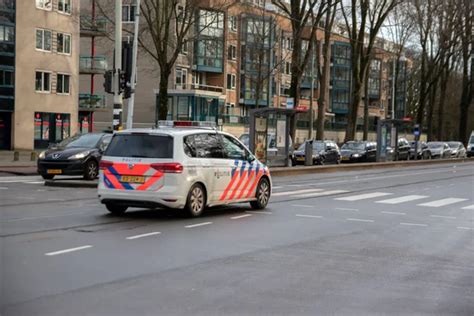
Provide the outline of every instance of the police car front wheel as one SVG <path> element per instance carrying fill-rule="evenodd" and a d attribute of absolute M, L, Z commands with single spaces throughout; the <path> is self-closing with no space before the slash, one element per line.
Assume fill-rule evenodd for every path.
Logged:
<path fill-rule="evenodd" d="M 203 186 L 199 184 L 194 184 L 191 188 L 188 194 L 187 201 L 185 208 L 189 215 L 193 217 L 197 217 L 201 215 L 203 213 L 206 203 L 206 195 Z"/>
<path fill-rule="evenodd" d="M 256 201 L 251 201 L 250 203 L 253 209 L 264 209 L 267 205 L 269 201 L 270 195 L 270 184 L 267 178 L 262 178 L 259 182 L 256 192 Z"/>

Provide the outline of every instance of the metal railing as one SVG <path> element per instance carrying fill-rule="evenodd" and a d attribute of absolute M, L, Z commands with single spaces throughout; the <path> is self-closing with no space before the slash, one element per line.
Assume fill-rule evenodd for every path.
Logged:
<path fill-rule="evenodd" d="M 106 71 L 108 66 L 106 58 L 103 56 L 96 56 L 92 57 L 88 56 L 81 56 L 80 58 L 80 62 L 79 66 L 80 72 L 104 72 Z"/>
<path fill-rule="evenodd" d="M 99 95 L 83 94 L 79 94 L 79 108 L 84 109 L 102 109 L 106 108 L 106 102 L 105 95 Z"/>
<path fill-rule="evenodd" d="M 92 19 L 92 17 L 90 16 L 84 15 L 80 17 L 80 30 L 83 32 L 105 33 L 107 29 L 107 19 L 103 18 L 98 18 Z"/>

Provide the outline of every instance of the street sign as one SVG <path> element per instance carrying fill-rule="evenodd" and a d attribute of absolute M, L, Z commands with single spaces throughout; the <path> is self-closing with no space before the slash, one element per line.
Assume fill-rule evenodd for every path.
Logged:
<path fill-rule="evenodd" d="M 294 107 L 294 98 L 287 98 L 286 103 L 288 109 L 293 109 Z"/>

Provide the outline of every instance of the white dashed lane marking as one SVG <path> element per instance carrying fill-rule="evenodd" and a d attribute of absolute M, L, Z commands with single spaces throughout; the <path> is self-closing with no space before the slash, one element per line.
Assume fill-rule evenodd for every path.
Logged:
<path fill-rule="evenodd" d="M 185 228 L 193 228 L 203 226 L 212 224 L 214 222 L 205 222 L 201 223 L 195 224 L 185 226 Z"/>
<path fill-rule="evenodd" d="M 347 221 L 365 222 L 369 222 L 371 223 L 376 221 L 368 219 L 367 219 L 351 218 L 346 218 Z"/>
<path fill-rule="evenodd" d="M 272 212 L 268 211 L 246 211 L 247 213 L 254 214 L 262 214 L 269 215 L 273 214 Z"/>
<path fill-rule="evenodd" d="M 84 245 L 86 246 L 81 246 L 79 247 L 66 249 L 58 251 L 53 252 L 45 253 L 46 256 L 53 256 L 68 253 L 82 250 L 87 249 L 93 247 L 92 245 Z"/>
<path fill-rule="evenodd" d="M 309 205 L 295 204 L 290 206 L 294 207 L 307 208 L 313 208 L 314 206 Z"/>
<path fill-rule="evenodd" d="M 378 192 L 374 192 L 372 193 L 360 194 L 356 195 L 337 198 L 334 200 L 349 201 L 356 201 L 366 199 L 375 198 L 390 195 L 392 195 L 392 193 Z"/>
<path fill-rule="evenodd" d="M 474 230 L 474 228 L 472 227 L 457 227 L 457 229 L 466 230 Z"/>
<path fill-rule="evenodd" d="M 319 192 L 324 190 L 322 189 L 304 189 L 306 190 L 301 190 L 289 191 L 274 193 L 273 192 L 272 197 L 285 196 L 289 195 L 305 193 L 312 192 Z"/>
<path fill-rule="evenodd" d="M 436 215 L 430 215 L 430 217 L 437 218 L 452 219 L 456 219 L 457 217 L 452 216 Z"/>
<path fill-rule="evenodd" d="M 463 207 L 460 209 L 467 210 L 474 210 L 474 204 L 469 206 Z"/>
<path fill-rule="evenodd" d="M 297 217 L 310 218 L 323 218 L 323 216 L 313 215 L 299 214 L 294 215 Z"/>
<path fill-rule="evenodd" d="M 359 210 L 360 209 L 348 208 L 335 208 L 335 210 L 348 211 L 353 211 L 358 212 Z"/>
<path fill-rule="evenodd" d="M 126 237 L 127 240 L 131 240 L 147 237 L 157 235 L 162 233 L 160 232 L 153 232 L 149 233 L 143 234 L 132 236 Z"/>
<path fill-rule="evenodd" d="M 347 193 L 349 191 L 343 190 L 331 190 L 333 191 L 328 191 L 312 193 L 300 194 L 296 195 L 297 198 L 302 198 L 315 197 L 331 195 L 343 193 Z"/>
<path fill-rule="evenodd" d="M 244 218 L 252 216 L 252 214 L 245 214 L 243 215 L 231 217 L 229 217 L 233 220 Z"/>
<path fill-rule="evenodd" d="M 406 213 L 400 212 L 385 211 L 381 211 L 381 213 L 385 214 L 398 215 L 406 215 Z"/>
<path fill-rule="evenodd" d="M 403 222 L 405 223 L 400 223 L 400 225 L 409 226 L 416 226 L 425 227 L 429 226 L 427 224 L 413 223 L 407 223 Z"/>
<path fill-rule="evenodd" d="M 440 207 L 449 205 L 465 201 L 468 199 L 460 198 L 444 198 L 446 199 L 442 199 L 429 202 L 420 204 L 418 204 L 418 206 L 433 207 Z"/>
<path fill-rule="evenodd" d="M 397 204 L 406 202 L 413 201 L 421 199 L 428 198 L 428 196 L 418 195 L 407 195 L 409 196 L 404 196 L 396 198 L 388 199 L 386 200 L 376 201 L 376 203 L 391 204 Z"/>

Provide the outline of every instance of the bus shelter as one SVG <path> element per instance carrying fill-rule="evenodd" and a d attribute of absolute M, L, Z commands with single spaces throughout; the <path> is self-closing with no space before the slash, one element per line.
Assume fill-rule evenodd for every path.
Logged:
<path fill-rule="evenodd" d="M 290 124 L 294 120 L 297 113 L 304 112 L 295 109 L 277 108 L 258 108 L 250 110 L 249 115 L 249 148 L 259 160 L 270 166 L 291 166 L 292 142 L 290 136 L 291 131 Z"/>
<path fill-rule="evenodd" d="M 377 149 L 376 162 L 382 162 L 391 160 L 398 161 L 398 141 L 399 133 L 403 130 L 412 129 L 415 124 L 411 121 L 396 119 L 388 119 L 386 120 L 379 120 L 377 126 Z"/>

